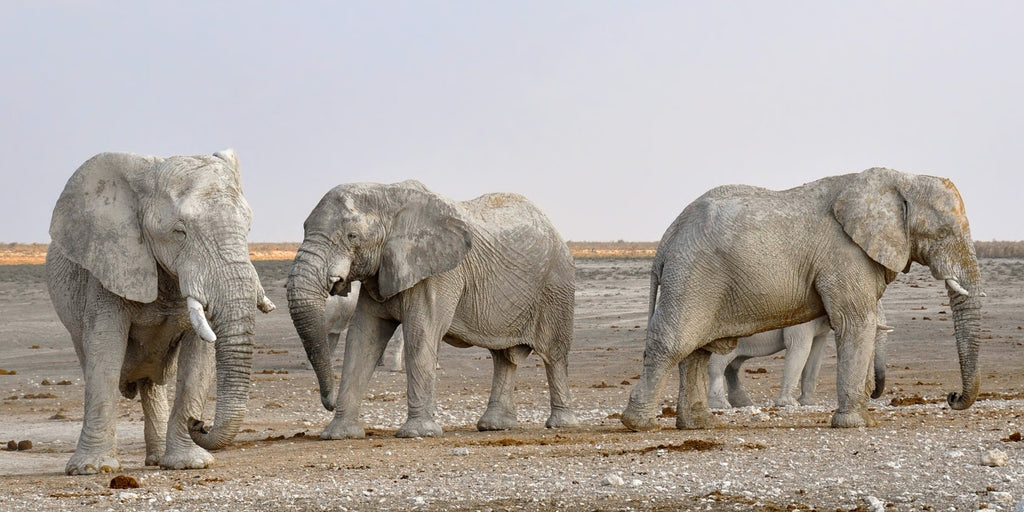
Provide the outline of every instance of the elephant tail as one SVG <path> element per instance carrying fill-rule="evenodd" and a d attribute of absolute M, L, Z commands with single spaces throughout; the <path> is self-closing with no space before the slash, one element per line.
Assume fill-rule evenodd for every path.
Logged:
<path fill-rule="evenodd" d="M 660 284 L 660 277 L 662 269 L 662 265 L 660 261 L 655 261 L 651 270 L 651 279 L 649 301 L 649 314 L 648 319 L 650 320 L 653 316 L 655 310 Z"/>

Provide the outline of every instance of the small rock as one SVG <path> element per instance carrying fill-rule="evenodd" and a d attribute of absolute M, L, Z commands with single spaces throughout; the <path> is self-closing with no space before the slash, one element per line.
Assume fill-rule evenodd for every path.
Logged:
<path fill-rule="evenodd" d="M 453 448 L 451 454 L 454 456 L 467 456 L 470 454 L 470 450 L 468 448 L 464 447 L 455 447 L 457 448 Z"/>
<path fill-rule="evenodd" d="M 885 503 L 877 497 L 871 496 L 865 497 L 865 502 L 868 504 L 870 512 L 885 512 Z"/>
<path fill-rule="evenodd" d="M 988 494 L 988 498 L 998 503 L 1008 504 L 1012 503 L 1013 499 L 1012 494 L 1008 492 L 998 491 L 990 491 Z"/>
<path fill-rule="evenodd" d="M 992 449 L 984 453 L 981 457 L 981 464 L 986 466 L 997 467 L 1005 466 L 1008 461 L 1008 455 L 1000 450 L 996 449 Z"/>
<path fill-rule="evenodd" d="M 33 446 L 31 441 L 29 440 L 23 440 L 18 442 L 16 446 L 18 451 L 23 451 L 30 450 Z"/>
<path fill-rule="evenodd" d="M 643 482 L 639 479 L 633 479 L 630 484 L 632 488 L 633 487 L 638 487 L 642 486 Z"/>
<path fill-rule="evenodd" d="M 604 486 L 623 486 L 625 483 L 623 478 L 616 474 L 612 473 L 605 476 L 602 480 L 601 485 Z"/>
<path fill-rule="evenodd" d="M 132 492 L 124 491 L 118 494 L 118 498 L 122 501 L 135 500 L 139 499 L 139 494 Z"/>
<path fill-rule="evenodd" d="M 426 502 L 425 498 L 421 496 L 416 496 L 413 501 L 415 506 L 422 506 L 426 504 Z"/>
<path fill-rule="evenodd" d="M 1014 512 L 1024 512 L 1024 498 L 1022 498 L 1022 500 L 1018 503 L 1014 509 Z"/>

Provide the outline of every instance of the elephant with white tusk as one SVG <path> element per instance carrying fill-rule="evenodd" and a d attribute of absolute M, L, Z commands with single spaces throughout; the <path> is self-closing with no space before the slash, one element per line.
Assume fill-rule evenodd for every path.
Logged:
<path fill-rule="evenodd" d="M 49 293 L 58 316 L 70 334 L 85 375 L 84 419 L 77 447 L 66 467 L 68 475 L 118 471 L 122 468 L 116 456 L 117 391 L 129 398 L 140 395 L 144 414 L 145 464 L 177 469 L 205 468 L 215 460 L 209 452 L 230 443 L 240 428 L 249 394 L 255 311 L 273 311 L 249 257 L 247 237 L 253 215 L 242 193 L 239 163 L 232 149 L 209 156 L 177 156 L 165 158 L 122 153 L 102 153 L 88 160 L 70 177 L 53 211 L 46 265 Z M 214 425 L 207 430 L 200 420 L 208 388 L 215 375 L 217 399 Z M 168 412 L 166 385 L 178 369 L 174 405 Z"/>
<path fill-rule="evenodd" d="M 504 430 L 517 426 L 514 392 L 516 366 L 535 351 L 546 366 L 552 409 L 545 426 L 559 427 L 577 424 L 569 403 L 568 354 L 573 335 L 574 265 L 570 250 L 544 214 L 525 198 L 512 194 L 490 194 L 458 203 L 431 191 L 417 181 L 392 184 L 344 184 L 329 191 L 306 219 L 304 240 L 297 253 L 287 285 L 290 315 L 318 378 L 322 404 L 336 415 L 320 436 L 324 439 L 357 438 L 366 435 L 358 420 L 360 404 L 378 360 L 399 324 L 403 327 L 409 417 L 395 435 L 399 437 L 439 436 L 443 431 L 434 418 L 437 353 L 441 340 L 457 347 L 480 346 L 490 350 L 494 368 L 490 401 L 476 428 L 480 430 Z M 352 281 L 361 281 L 358 300 L 347 331 L 340 386 L 335 387 L 324 314 L 328 295 L 349 294 Z"/>
<path fill-rule="evenodd" d="M 739 339 L 736 349 L 726 354 L 711 353 L 708 366 L 709 385 L 708 392 L 708 403 L 711 408 L 745 407 L 755 405 L 741 384 L 740 371 L 744 362 L 752 358 L 769 356 L 785 350 L 785 361 L 779 394 L 774 404 L 779 407 L 816 404 L 815 391 L 825 344 L 831 329 L 827 315 L 808 322 L 788 327 L 760 333 Z M 892 329 L 884 324 L 884 312 L 879 301 L 879 322 L 876 331 L 873 362 L 866 378 L 872 398 L 878 398 L 884 392 L 887 336 Z M 798 388 L 800 392 L 799 398 L 794 397 Z"/>
<path fill-rule="evenodd" d="M 659 245 L 651 269 L 650 310 L 641 377 L 632 390 L 621 420 L 626 427 L 637 431 L 657 428 L 655 416 L 667 372 L 677 366 L 680 377 L 676 428 L 709 428 L 717 423 L 706 402 L 708 387 L 707 366 L 711 352 L 729 352 L 741 337 L 802 323 L 827 315 L 837 343 L 837 408 L 831 419 L 832 427 L 857 427 L 875 424 L 868 412 L 865 379 L 871 363 L 878 319 L 876 304 L 888 284 L 915 262 L 929 267 L 934 278 L 945 282 L 953 317 L 963 387 L 946 398 L 951 408 L 959 410 L 971 406 L 979 391 L 978 355 L 981 314 L 981 277 L 962 197 L 949 179 L 874 168 L 858 173 L 825 178 L 787 190 L 773 191 L 741 184 L 714 188 L 689 204 L 669 227 Z"/>

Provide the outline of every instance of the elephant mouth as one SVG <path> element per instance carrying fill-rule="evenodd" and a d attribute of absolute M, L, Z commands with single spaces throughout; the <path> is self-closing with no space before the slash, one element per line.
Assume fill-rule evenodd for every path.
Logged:
<path fill-rule="evenodd" d="M 340 296 L 344 297 L 348 296 L 351 291 L 351 280 L 347 280 L 342 278 L 334 278 L 330 287 L 330 295 L 335 296 Z"/>

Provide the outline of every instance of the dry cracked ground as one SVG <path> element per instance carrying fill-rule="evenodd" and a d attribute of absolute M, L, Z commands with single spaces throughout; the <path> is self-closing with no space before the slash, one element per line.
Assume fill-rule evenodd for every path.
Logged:
<path fill-rule="evenodd" d="M 486 350 L 441 348 L 438 380 L 439 418 L 446 431 L 439 439 L 395 439 L 394 433 L 404 419 L 405 374 L 377 371 L 363 406 L 366 439 L 321 442 L 317 436 L 332 416 L 320 406 L 315 379 L 285 310 L 260 318 L 249 411 L 244 429 L 233 445 L 216 453 L 216 466 L 204 470 L 168 471 L 145 466 L 140 404 L 123 398 L 119 404 L 119 453 L 125 482 L 139 487 L 111 488 L 113 475 L 65 476 L 62 469 L 74 449 L 82 417 L 83 379 L 68 336 L 58 322 L 46 294 L 42 266 L 0 266 L 0 441 L 31 441 L 29 450 L 0 451 L 0 510 L 551 510 L 1013 510 L 1024 498 L 1024 419 L 1024 356 L 1024 260 L 982 260 L 986 291 L 982 358 L 982 399 L 966 411 L 950 411 L 943 398 L 961 385 L 945 291 L 921 266 L 898 278 L 883 297 L 891 326 L 887 392 L 871 404 L 878 427 L 838 430 L 827 427 L 835 399 L 835 350 L 827 352 L 819 387 L 820 407 L 771 408 L 782 373 L 781 355 L 747 362 L 746 384 L 758 407 L 721 411 L 722 428 L 700 431 L 676 431 L 672 417 L 663 418 L 660 432 L 627 432 L 616 418 L 640 372 L 647 308 L 649 260 L 582 259 L 578 261 L 576 334 L 570 367 L 575 404 L 582 424 L 577 428 L 546 431 L 547 392 L 541 360 L 533 355 L 519 370 L 517 396 L 520 427 L 506 432 L 476 432 L 474 424 L 486 405 L 492 367 Z M 272 300 L 285 305 L 283 286 L 290 261 L 256 262 Z M 663 398 L 666 408 L 675 402 L 675 382 Z M 990 465 L 981 462 L 986 453 L 998 455 Z"/>

